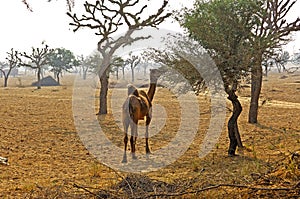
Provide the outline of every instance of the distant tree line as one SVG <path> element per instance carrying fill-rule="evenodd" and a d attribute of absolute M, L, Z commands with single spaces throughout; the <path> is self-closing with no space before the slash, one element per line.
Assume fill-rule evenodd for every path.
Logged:
<path fill-rule="evenodd" d="M 95 51 L 89 55 L 85 57 L 83 55 L 77 56 L 72 52 L 62 47 L 52 49 L 44 42 L 43 41 L 41 47 L 32 47 L 30 52 L 20 52 L 12 48 L 7 54 L 5 60 L 0 62 L 0 78 L 4 77 L 4 87 L 8 87 L 8 80 L 10 76 L 16 76 L 18 73 L 18 68 L 23 67 L 31 69 L 36 71 L 37 79 L 37 88 L 40 89 L 41 87 L 41 79 L 43 76 L 43 74 L 46 70 L 53 73 L 54 78 L 60 83 L 60 78 L 63 72 L 75 72 L 80 74 L 84 80 L 87 78 L 87 74 L 90 73 L 98 74 L 101 67 L 102 59 L 99 52 Z M 125 79 L 125 69 L 126 67 L 130 68 L 132 77 L 131 80 L 133 83 L 135 70 L 138 66 L 143 68 L 146 71 L 148 64 L 144 62 L 141 62 L 142 59 L 140 55 L 131 55 L 126 58 L 117 57 L 113 57 L 112 63 L 109 67 L 109 73 L 114 73 L 119 80 L 119 71 L 122 71 L 123 79 Z"/>

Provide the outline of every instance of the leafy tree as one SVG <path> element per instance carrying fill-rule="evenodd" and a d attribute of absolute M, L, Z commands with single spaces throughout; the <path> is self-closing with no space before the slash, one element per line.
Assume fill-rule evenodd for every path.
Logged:
<path fill-rule="evenodd" d="M 67 13 L 74 21 L 70 25 L 75 27 L 73 31 L 77 31 L 80 28 L 88 28 L 97 31 L 96 35 L 99 35 L 98 50 L 100 53 L 103 60 L 98 74 L 101 83 L 100 94 L 100 102 L 98 114 L 107 114 L 107 95 L 108 89 L 109 71 L 115 51 L 125 45 L 127 45 L 139 40 L 143 40 L 148 38 L 151 36 L 133 37 L 133 33 L 145 27 L 156 27 L 163 22 L 166 18 L 170 16 L 170 13 L 163 14 L 168 2 L 169 1 L 164 0 L 163 3 L 155 13 L 147 17 L 144 17 L 146 11 L 147 5 L 142 5 L 140 0 L 128 0 L 124 1 L 120 0 L 100 0 L 93 3 L 86 2 L 84 5 L 86 14 L 79 17 L 75 14 Z M 125 33 L 121 36 L 117 38 L 112 37 L 117 33 L 124 32 L 121 30 L 125 30 Z"/>
<path fill-rule="evenodd" d="M 296 53 L 294 53 L 292 60 L 293 63 L 298 65 L 299 63 L 300 65 L 300 53 L 298 52 Z"/>
<path fill-rule="evenodd" d="M 64 48 L 57 48 L 50 52 L 48 57 L 49 59 L 49 65 L 53 68 L 49 71 L 53 72 L 59 84 L 60 82 L 60 75 L 61 75 L 63 71 L 67 71 L 73 67 L 73 66 L 77 66 L 79 64 L 77 59 L 76 59 L 74 55 L 71 51 Z"/>
<path fill-rule="evenodd" d="M 27 54 L 26 52 L 20 53 L 18 54 L 23 58 L 20 58 L 20 66 L 23 66 L 31 68 L 37 70 L 37 89 L 41 89 L 41 75 L 43 67 L 44 67 L 50 63 L 49 55 L 53 50 L 54 49 L 49 49 L 48 45 L 43 42 L 42 43 L 43 47 L 41 48 L 36 48 L 32 47 L 32 49 L 31 54 Z"/>
<path fill-rule="evenodd" d="M 211 3 L 216 5 L 221 3 L 217 0 L 213 0 L 209 2 L 203 0 L 195 2 L 195 10 L 192 17 L 188 17 L 185 24 L 192 36 L 198 40 L 206 49 L 213 49 L 210 54 L 214 54 L 213 50 L 223 48 L 224 52 L 221 57 L 230 57 L 234 60 L 233 54 L 238 55 L 234 57 L 244 56 L 244 67 L 251 67 L 251 99 L 248 120 L 251 123 L 257 123 L 258 107 L 258 101 L 262 84 L 262 62 L 274 55 L 274 49 L 279 48 L 290 40 L 289 36 L 291 32 L 300 30 L 300 17 L 291 22 L 286 21 L 286 16 L 294 5 L 296 1 L 286 0 L 249 0 L 243 1 L 239 0 L 231 4 L 233 13 L 240 15 L 248 15 L 248 17 L 242 18 L 237 18 L 228 12 L 220 6 L 219 9 L 212 8 L 215 13 L 211 12 L 211 16 L 220 15 L 214 19 L 206 21 L 204 20 L 199 21 L 198 19 L 202 18 L 205 13 L 208 14 L 212 10 L 203 11 L 203 6 Z M 219 39 L 212 36 L 217 33 L 221 33 Z M 233 34 L 236 38 L 240 37 L 239 40 L 230 40 Z M 223 3 L 230 3 L 231 1 L 224 0 Z M 244 43 L 238 47 L 235 45 Z M 219 21 L 220 17 L 225 20 Z M 247 22 L 251 19 L 251 24 Z M 235 74 L 239 73 L 237 69 Z M 227 46 L 228 50 L 223 47 Z M 210 26 L 212 28 L 204 28 Z M 233 64 L 228 64 L 232 66 Z"/>
<path fill-rule="evenodd" d="M 253 26 L 257 23 L 257 16 L 252 14 L 258 12 L 261 6 L 259 3 L 252 0 L 213 0 L 211 1 L 196 1 L 193 9 L 184 13 L 184 18 L 182 22 L 182 25 L 187 28 L 189 34 L 203 46 L 214 60 L 221 74 L 224 84 L 225 90 L 228 95 L 228 99 L 232 102 L 233 108 L 233 112 L 231 117 L 228 122 L 228 129 L 230 141 L 230 145 L 228 151 L 228 155 L 235 155 L 236 146 L 243 147 L 240 137 L 237 121 L 242 109 L 241 105 L 236 94 L 240 79 L 247 75 L 251 65 L 251 57 L 253 56 L 253 52 L 249 46 L 249 38 L 251 38 Z"/>
<path fill-rule="evenodd" d="M 83 64 L 85 67 L 85 74 L 86 76 L 86 72 L 89 71 L 93 73 L 98 74 L 98 72 L 99 72 L 102 60 L 99 52 L 98 51 L 94 51 L 91 55 L 88 56 L 84 59 Z"/>
<path fill-rule="evenodd" d="M 9 69 L 5 70 L 2 68 L 0 68 L 0 72 L 3 74 L 4 80 L 4 87 L 7 87 L 8 85 L 8 79 L 12 71 L 19 65 L 20 61 L 17 55 L 19 53 L 12 48 L 10 52 L 7 52 L 7 56 L 6 59 L 7 63 L 3 63 L 0 65 L 4 66 L 7 65 Z"/>

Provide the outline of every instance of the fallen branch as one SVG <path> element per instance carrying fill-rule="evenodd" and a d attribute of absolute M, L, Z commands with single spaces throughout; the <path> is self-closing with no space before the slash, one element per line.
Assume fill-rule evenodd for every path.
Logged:
<path fill-rule="evenodd" d="M 132 197 L 134 197 L 134 193 L 132 188 L 130 184 L 127 179 L 120 174 L 119 175 L 118 171 L 117 171 L 112 168 L 108 168 L 111 170 L 119 177 L 122 178 L 123 181 L 125 181 L 129 188 L 131 193 Z"/>
<path fill-rule="evenodd" d="M 90 194 L 96 197 L 98 195 L 94 193 L 89 190 L 85 187 L 75 184 L 73 184 L 74 187 L 78 189 L 81 189 Z"/>
<path fill-rule="evenodd" d="M 198 194 L 199 192 L 203 192 L 208 190 L 217 189 L 223 187 L 231 187 L 236 188 L 249 189 L 257 191 L 261 190 L 268 191 L 289 191 L 294 190 L 292 191 L 299 190 L 300 190 L 298 183 L 295 186 L 291 187 L 280 187 L 276 188 L 260 187 L 253 187 L 248 185 L 232 184 L 222 184 L 214 185 L 196 190 L 189 191 L 178 193 L 160 193 L 150 194 L 146 196 L 140 197 L 141 198 L 163 197 L 173 197 L 186 195 L 191 194 Z"/>

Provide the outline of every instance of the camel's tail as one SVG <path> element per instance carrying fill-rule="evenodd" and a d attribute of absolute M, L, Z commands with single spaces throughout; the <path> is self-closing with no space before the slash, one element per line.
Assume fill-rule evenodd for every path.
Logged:
<path fill-rule="evenodd" d="M 123 105 L 123 118 L 129 118 L 133 119 L 134 113 L 135 113 L 135 109 L 133 105 L 133 103 L 134 105 L 136 101 L 136 97 L 132 95 L 130 95 L 126 100 Z"/>
<path fill-rule="evenodd" d="M 136 100 L 132 97 L 134 96 L 130 97 L 129 98 L 128 107 L 128 111 L 130 118 L 132 118 L 133 120 L 135 109 L 133 105 L 134 104 L 133 100 Z"/>

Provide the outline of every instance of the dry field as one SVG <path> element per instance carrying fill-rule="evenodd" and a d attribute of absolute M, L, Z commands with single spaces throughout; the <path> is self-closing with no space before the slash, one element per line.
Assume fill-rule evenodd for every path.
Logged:
<path fill-rule="evenodd" d="M 199 103 L 200 118 L 197 135 L 185 153 L 173 163 L 159 170 L 145 173 L 132 174 L 115 170 L 104 165 L 91 155 L 81 141 L 75 128 L 72 110 L 73 76 L 66 76 L 62 78 L 62 86 L 56 87 L 44 87 L 39 90 L 29 86 L 36 78 L 30 77 L 10 78 L 9 88 L 0 88 L 0 156 L 9 158 L 9 165 L 0 165 L 0 198 L 96 198 L 97 194 L 99 198 L 211 198 L 298 198 L 300 194 L 300 156 L 295 155 L 296 151 L 300 155 L 300 74 L 272 74 L 264 80 L 259 111 L 259 125 L 247 124 L 247 115 L 249 107 L 249 88 L 245 87 L 238 93 L 244 109 L 239 120 L 240 132 L 245 148 L 237 157 L 227 157 L 227 149 L 229 142 L 225 126 L 218 142 L 207 156 L 203 158 L 198 157 L 201 144 L 210 122 L 210 101 L 208 96 L 200 95 L 197 99 Z M 155 156 L 155 151 L 166 145 L 175 135 L 178 130 L 180 122 L 180 112 L 177 98 L 165 88 L 158 88 L 153 102 L 163 107 L 167 116 L 161 129 L 160 133 L 150 138 L 150 146 L 153 152 L 151 156 Z M 116 146 L 123 147 L 123 136 L 120 119 L 117 118 L 118 111 L 113 113 L 111 109 L 108 115 L 99 117 L 99 122 L 105 134 Z M 144 140 L 140 138 L 137 142 L 137 149 L 142 155 L 144 152 Z M 231 112 L 227 109 L 227 120 Z M 156 128 L 154 121 L 150 128 Z M 140 135 L 145 130 L 140 128 Z M 229 110 L 232 105 L 228 104 Z"/>

